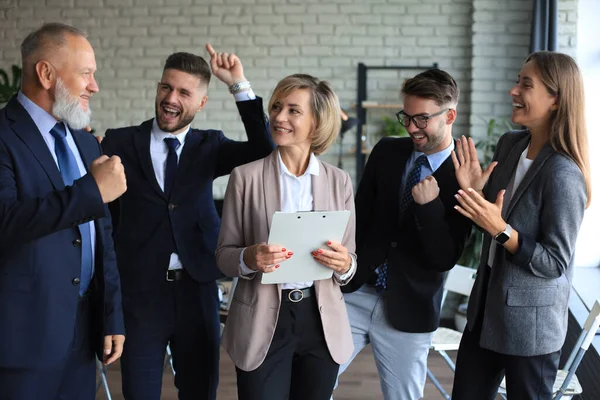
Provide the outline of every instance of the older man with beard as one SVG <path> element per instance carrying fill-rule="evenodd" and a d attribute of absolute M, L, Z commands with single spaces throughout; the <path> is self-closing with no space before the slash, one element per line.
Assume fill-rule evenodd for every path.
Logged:
<path fill-rule="evenodd" d="M 63 24 L 47 24 L 26 37 L 21 46 L 23 69 L 22 89 L 0 112 L 0 305 L 0 397 L 10 399 L 93 399 L 95 395 L 95 353 L 107 364 L 120 357 L 125 339 L 119 280 L 112 240 L 111 219 L 107 205 L 127 190 L 124 171 L 119 158 L 102 156 L 100 147 L 91 135 L 82 130 L 90 121 L 90 97 L 99 90 L 94 77 L 96 66 L 93 49 L 81 31 Z"/>
<path fill-rule="evenodd" d="M 254 95 L 245 77 L 240 60 L 233 54 L 217 53 L 208 45 L 213 74 L 228 86 L 235 98 L 248 138 L 248 142 L 238 142 L 226 138 L 221 130 L 192 129 L 190 124 L 207 103 L 207 92 L 211 71 L 204 58 L 188 53 L 175 53 L 168 57 L 156 89 L 155 117 L 137 126 L 107 131 L 102 145 L 107 155 L 118 155 L 122 158 L 130 189 L 114 205 L 120 216 L 115 225 L 115 239 L 119 269 L 122 280 L 125 321 L 128 337 L 121 362 L 123 390 L 126 399 L 160 399 L 165 350 L 170 343 L 175 369 L 175 382 L 180 399 L 215 399 L 218 381 L 220 330 L 216 279 L 222 276 L 216 266 L 215 253 L 220 222 L 213 199 L 213 179 L 230 173 L 234 167 L 266 156 L 272 151 L 273 145 L 264 117 L 262 100 Z"/>

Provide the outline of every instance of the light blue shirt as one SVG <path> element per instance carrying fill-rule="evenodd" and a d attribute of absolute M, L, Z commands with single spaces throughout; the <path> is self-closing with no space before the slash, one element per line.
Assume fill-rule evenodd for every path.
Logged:
<path fill-rule="evenodd" d="M 426 155 L 428 162 L 422 166 L 421 171 L 420 182 L 428 176 L 432 175 L 451 154 L 454 149 L 454 140 L 452 140 L 450 145 L 446 148 L 434 154 Z M 407 178 L 409 173 L 412 169 L 416 160 L 419 156 L 424 155 L 424 152 L 413 151 L 406 164 L 402 178 L 401 193 L 403 193 Z"/>
<path fill-rule="evenodd" d="M 55 140 L 50 131 L 58 122 L 55 118 L 29 99 L 20 91 L 17 93 L 17 99 L 30 116 L 40 132 L 58 168 L 58 162 L 55 150 Z M 81 177 L 86 175 L 87 171 L 76 144 L 70 131 L 66 123 L 65 123 L 67 143 L 76 160 Z M 96 234 L 95 225 L 94 221 L 90 221 L 91 250 L 92 252 L 92 276 L 95 268 Z"/>

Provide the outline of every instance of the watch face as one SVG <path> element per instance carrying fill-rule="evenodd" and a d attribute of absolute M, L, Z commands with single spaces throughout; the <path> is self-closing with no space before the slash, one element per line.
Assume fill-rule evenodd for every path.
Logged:
<path fill-rule="evenodd" d="M 498 243 L 503 244 L 507 242 L 509 239 L 511 237 L 504 232 L 502 232 L 498 234 L 498 235 L 495 239 Z"/>

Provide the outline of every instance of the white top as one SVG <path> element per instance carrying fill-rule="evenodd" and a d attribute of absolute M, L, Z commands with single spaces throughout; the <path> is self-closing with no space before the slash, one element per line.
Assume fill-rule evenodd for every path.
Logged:
<path fill-rule="evenodd" d="M 534 161 L 529 159 L 526 157 L 528 150 L 529 146 L 528 145 L 521 155 L 514 175 L 509 184 L 507 190 L 505 194 L 503 203 L 502 216 L 505 217 L 505 213 L 511 200 L 514 193 L 522 181 L 525 175 L 531 166 Z M 488 266 L 492 267 L 492 266 L 496 251 L 496 248 L 499 244 L 494 241 L 492 241 L 489 251 L 488 262 Z"/>
<path fill-rule="evenodd" d="M 283 162 L 278 151 L 278 156 L 280 171 L 280 182 L 281 212 L 288 212 L 311 211 L 314 209 L 312 192 L 312 176 L 318 176 L 320 172 L 320 165 L 315 155 L 311 153 L 308 166 L 303 175 L 297 177 L 289 171 Z M 313 281 L 308 282 L 282 283 L 282 289 L 300 289 L 310 287 L 314 285 Z M 240 256 L 240 264 L 243 275 L 248 275 L 256 272 L 247 267 L 243 259 L 244 250 Z M 339 280 L 345 280 L 350 276 L 356 264 L 354 258 L 351 256 L 352 262 L 349 271 L 343 275 L 338 274 L 334 271 Z"/>

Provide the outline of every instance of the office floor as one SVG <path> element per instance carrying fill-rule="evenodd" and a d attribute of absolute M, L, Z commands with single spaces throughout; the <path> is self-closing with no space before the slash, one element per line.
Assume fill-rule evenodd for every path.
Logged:
<path fill-rule="evenodd" d="M 335 400 L 371 400 L 382 399 L 377 372 L 373 359 L 372 352 L 370 346 L 359 354 L 346 372 L 341 378 L 340 385 L 334 393 Z M 225 351 L 221 348 L 221 358 L 220 381 L 217 400 L 237 400 L 235 370 L 233 364 Z M 447 391 L 451 391 L 453 374 L 440 356 L 435 353 L 430 353 L 428 363 L 429 367 Z M 113 400 L 122 400 L 119 365 L 117 364 L 109 368 L 108 378 Z M 170 368 L 166 368 L 163 378 L 163 387 L 161 399 L 166 400 L 176 400 L 177 396 L 173 383 L 173 378 Z M 428 380 L 426 384 L 424 399 L 443 399 L 432 383 Z M 106 399 L 103 389 L 98 392 L 97 400 L 102 400 Z M 455 358 L 455 353 L 450 355 Z"/>

